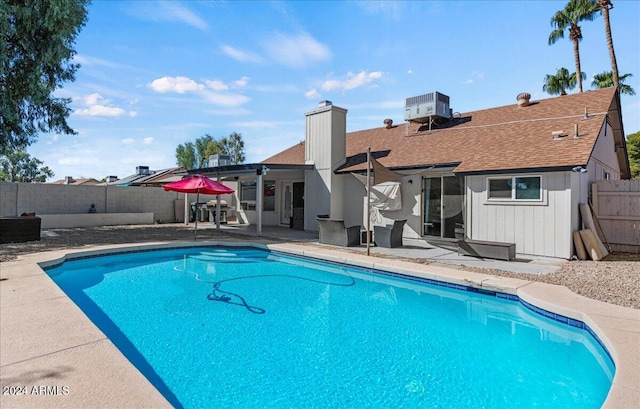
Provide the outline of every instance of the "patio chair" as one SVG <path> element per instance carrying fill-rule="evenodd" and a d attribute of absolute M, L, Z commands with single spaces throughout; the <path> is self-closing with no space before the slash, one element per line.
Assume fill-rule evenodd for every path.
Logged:
<path fill-rule="evenodd" d="M 319 242 L 322 244 L 327 244 L 346 247 L 357 246 L 360 244 L 360 226 L 356 225 L 346 228 L 343 220 L 331 219 L 326 215 L 318 215 L 317 219 L 319 231 Z"/>
<path fill-rule="evenodd" d="M 403 227 L 407 220 L 405 219 L 403 220 L 398 220 L 394 221 L 393 225 L 381 226 L 374 226 L 374 241 L 377 246 L 391 248 L 402 247 L 402 239 Z"/>

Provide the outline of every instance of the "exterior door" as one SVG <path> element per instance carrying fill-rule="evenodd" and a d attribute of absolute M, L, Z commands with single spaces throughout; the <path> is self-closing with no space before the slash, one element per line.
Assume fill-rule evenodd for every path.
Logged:
<path fill-rule="evenodd" d="M 451 176 L 439 176 L 437 177 L 429 177 L 423 179 L 423 190 L 424 204 L 423 213 L 424 217 L 423 224 L 423 235 L 444 238 L 464 238 L 464 203 L 465 185 L 463 177 Z"/>
<path fill-rule="evenodd" d="M 293 209 L 291 227 L 293 229 L 300 230 L 304 230 L 304 182 L 294 182 L 292 190 L 293 194 L 292 195 Z"/>

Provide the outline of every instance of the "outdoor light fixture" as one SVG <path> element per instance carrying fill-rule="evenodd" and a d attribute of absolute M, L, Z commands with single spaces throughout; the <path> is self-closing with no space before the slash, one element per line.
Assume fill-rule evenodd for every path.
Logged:
<path fill-rule="evenodd" d="M 263 175 L 263 176 L 267 174 L 268 173 L 270 169 L 264 165 L 263 164 L 262 168 L 257 169 L 256 172 L 257 175 Z"/>
<path fill-rule="evenodd" d="M 579 172 L 585 174 L 583 173 L 587 173 L 587 169 L 582 166 L 577 166 L 573 168 L 572 167 L 572 172 Z"/>

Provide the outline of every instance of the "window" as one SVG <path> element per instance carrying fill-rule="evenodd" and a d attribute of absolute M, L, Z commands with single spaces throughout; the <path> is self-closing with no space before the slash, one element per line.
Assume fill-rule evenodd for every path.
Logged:
<path fill-rule="evenodd" d="M 256 198 L 257 196 L 256 181 L 242 181 L 240 185 L 240 196 L 241 206 L 243 210 L 256 211 Z M 264 187 L 263 192 L 263 211 L 275 211 L 275 181 L 264 181 L 263 184 Z"/>
<path fill-rule="evenodd" d="M 488 199 L 497 201 L 502 200 L 542 201 L 541 176 L 529 176 L 525 177 L 512 177 L 488 178 Z"/>

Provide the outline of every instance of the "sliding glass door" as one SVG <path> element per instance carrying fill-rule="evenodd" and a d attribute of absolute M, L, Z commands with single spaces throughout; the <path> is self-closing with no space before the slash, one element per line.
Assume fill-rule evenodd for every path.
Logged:
<path fill-rule="evenodd" d="M 440 176 L 436 177 L 428 177 L 423 179 L 423 199 L 424 206 L 423 213 L 424 217 L 423 224 L 423 235 L 432 236 L 444 238 L 463 238 L 464 232 L 464 222 L 465 188 L 464 177 L 450 176 Z"/>

